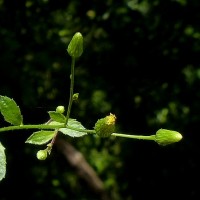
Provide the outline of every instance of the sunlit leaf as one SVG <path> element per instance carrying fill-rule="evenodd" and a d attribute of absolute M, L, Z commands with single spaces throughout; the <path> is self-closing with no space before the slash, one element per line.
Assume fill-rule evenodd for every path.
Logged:
<path fill-rule="evenodd" d="M 53 111 L 50 111 L 48 112 L 51 119 L 57 122 L 59 122 L 64 123 L 66 118 L 65 117 L 63 114 Z"/>
<path fill-rule="evenodd" d="M 72 137 L 79 137 L 83 136 L 87 134 L 86 132 L 78 131 L 67 128 L 63 128 L 59 129 L 59 131 L 66 135 L 68 135 Z M 72 127 L 72 128 L 85 130 L 84 126 L 79 122 L 75 119 L 71 119 L 71 117 L 68 121 L 68 126 Z"/>
<path fill-rule="evenodd" d="M 48 142 L 54 137 L 55 133 L 54 131 L 45 131 L 41 130 L 41 131 L 34 132 L 26 141 L 26 143 L 28 143 L 38 145 L 46 144 Z"/>
<path fill-rule="evenodd" d="M 8 97 L 4 96 L 0 96 L 0 110 L 2 114 L 4 117 L 5 121 L 6 121 L 14 125 L 21 125 L 23 120 L 23 118 L 21 114 L 20 108 L 19 108 L 14 100 Z"/>
<path fill-rule="evenodd" d="M 5 149 L 1 143 L 0 144 L 0 182 L 4 177 L 5 179 L 6 169 L 6 162 Z"/>
<path fill-rule="evenodd" d="M 70 128 L 61 128 L 60 127 L 59 131 L 66 135 L 68 135 L 72 137 L 79 137 L 83 136 L 87 134 L 87 132 L 85 132 L 81 131 L 82 130 L 85 130 L 85 127 L 79 122 L 75 119 L 70 118 L 68 121 L 67 125 L 70 127 Z M 51 125 L 64 125 L 64 123 L 54 122 L 56 121 L 52 121 L 48 124 Z M 74 128 L 75 129 L 79 129 L 80 131 L 75 130 L 72 130 Z M 71 128 L 73 128 L 72 129 L 69 129 Z"/>

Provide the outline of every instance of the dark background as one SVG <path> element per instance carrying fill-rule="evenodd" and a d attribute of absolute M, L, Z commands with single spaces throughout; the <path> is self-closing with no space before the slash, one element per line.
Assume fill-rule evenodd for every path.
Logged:
<path fill-rule="evenodd" d="M 79 101 L 73 105 L 71 116 L 79 121 L 88 129 L 92 129 L 97 119 L 104 117 L 111 112 L 117 116 L 117 128 L 120 133 L 151 135 L 161 128 L 176 130 L 182 133 L 184 139 L 180 142 L 163 148 L 151 141 L 143 141 L 119 138 L 101 139 L 94 136 L 87 136 L 80 138 L 64 138 L 82 153 L 87 161 L 94 169 L 104 184 L 105 190 L 110 199 L 116 200 L 159 199 L 199 199 L 199 167 L 198 162 L 200 151 L 199 147 L 200 77 L 200 2 L 196 0 L 121 0 L 117 1 L 107 0 L 78 1 L 50 0 L 0 0 L 0 94 L 14 99 L 20 107 L 26 124 L 45 123 L 48 119 L 47 111 L 54 110 L 59 105 L 67 105 L 69 94 L 69 79 L 71 59 L 66 50 L 69 43 L 74 33 L 78 31 L 82 33 L 84 38 L 84 52 L 81 57 L 76 63 L 75 74 L 75 92 L 79 92 Z M 7 161 L 7 174 L 0 184 L 0 200 L 11 199 L 14 193 L 16 199 L 45 199 L 96 200 L 101 199 L 76 172 L 56 147 L 46 161 L 38 161 L 35 155 L 38 150 L 46 148 L 23 143 L 33 132 L 29 130 L 1 133 L 0 140 L 6 149 Z M 1 115 L 1 126 L 8 126 Z"/>

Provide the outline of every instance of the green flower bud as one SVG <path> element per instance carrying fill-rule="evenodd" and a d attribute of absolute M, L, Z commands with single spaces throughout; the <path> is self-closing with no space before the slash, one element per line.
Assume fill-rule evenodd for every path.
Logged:
<path fill-rule="evenodd" d="M 163 146 L 177 142 L 178 142 L 182 139 L 182 135 L 179 132 L 171 130 L 164 129 L 160 129 L 156 132 L 155 139 L 155 140 L 158 144 Z"/>
<path fill-rule="evenodd" d="M 109 137 L 115 130 L 115 126 L 116 116 L 110 113 L 110 115 L 105 117 L 106 118 L 99 119 L 95 124 L 94 130 L 95 130 L 97 135 L 101 137 Z"/>
<path fill-rule="evenodd" d="M 37 159 L 41 160 L 45 160 L 47 157 L 47 150 L 39 150 L 37 153 Z"/>
<path fill-rule="evenodd" d="M 65 110 L 64 106 L 59 106 L 56 108 L 56 112 L 62 114 L 63 114 Z"/>
<path fill-rule="evenodd" d="M 73 36 L 71 41 L 68 46 L 67 50 L 70 56 L 76 58 L 81 56 L 83 52 L 83 37 L 81 33 L 79 32 L 78 32 L 73 35 L 75 36 Z"/>
<path fill-rule="evenodd" d="M 77 101 L 79 96 L 79 93 L 75 93 L 74 95 L 73 93 L 73 101 Z"/>

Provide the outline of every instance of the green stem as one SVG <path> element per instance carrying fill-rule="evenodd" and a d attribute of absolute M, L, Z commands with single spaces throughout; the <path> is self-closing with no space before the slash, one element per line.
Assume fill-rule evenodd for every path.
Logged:
<path fill-rule="evenodd" d="M 96 133 L 95 130 L 82 129 L 76 128 L 69 126 L 64 125 L 66 124 L 54 125 L 42 124 L 38 124 L 36 125 L 28 125 L 12 126 L 4 127 L 0 128 L 0 132 L 12 131 L 15 130 L 32 129 L 45 129 L 50 130 L 54 129 L 67 128 L 72 130 L 81 132 L 85 132 L 89 134 L 94 134 Z M 120 137 L 136 139 L 149 140 L 154 140 L 155 142 L 155 135 L 146 136 L 140 135 L 133 135 L 117 133 L 112 133 L 111 135 L 113 136 Z M 59 131 L 58 129 L 57 131 Z"/>
<path fill-rule="evenodd" d="M 146 136 L 140 135 L 134 135 L 124 134 L 116 133 L 112 133 L 112 136 L 122 137 L 127 138 L 137 139 L 148 140 L 154 140 L 155 142 L 155 135 Z"/>
<path fill-rule="evenodd" d="M 71 69 L 71 73 L 70 78 L 71 79 L 70 86 L 70 94 L 68 107 L 67 112 L 65 124 L 66 125 L 70 116 L 71 109 L 73 100 L 73 96 L 74 82 L 74 73 L 75 61 L 75 57 L 72 57 Z"/>
<path fill-rule="evenodd" d="M 66 127 L 64 124 L 56 125 L 40 124 L 36 124 L 38 125 L 28 125 L 12 126 L 4 127 L 0 128 L 0 132 L 3 132 L 16 130 L 31 129 L 45 129 L 50 130 L 55 129 L 66 128 L 77 131 L 82 132 L 91 133 L 89 134 L 94 134 L 95 132 L 95 130 L 80 129 L 69 126 Z"/>
<path fill-rule="evenodd" d="M 60 125 L 52 125 L 42 124 L 38 124 L 36 125 L 28 125 L 12 126 L 4 127 L 0 128 L 0 132 L 2 132 L 14 130 L 30 129 L 55 129 L 59 128 L 63 128 L 67 127 L 62 124 Z"/>

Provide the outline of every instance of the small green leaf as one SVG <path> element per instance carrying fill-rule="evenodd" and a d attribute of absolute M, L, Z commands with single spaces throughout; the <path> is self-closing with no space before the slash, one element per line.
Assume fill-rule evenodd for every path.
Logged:
<path fill-rule="evenodd" d="M 14 100 L 8 97 L 4 96 L 0 96 L 0 110 L 2 114 L 4 117 L 5 121 L 6 121 L 14 125 L 21 125 L 23 122 L 23 118 L 21 114 L 21 112 L 19 108 Z"/>
<path fill-rule="evenodd" d="M 50 111 L 48 112 L 51 119 L 57 122 L 64 123 L 66 119 L 64 115 L 58 112 L 54 111 Z"/>
<path fill-rule="evenodd" d="M 41 130 L 43 131 L 38 131 L 33 133 L 26 141 L 25 143 L 28 143 L 38 145 L 46 144 L 49 141 L 54 137 L 55 133 L 54 131 L 45 131 Z"/>
<path fill-rule="evenodd" d="M 68 135 L 72 137 L 80 137 L 85 135 L 88 133 L 84 132 L 78 131 L 67 128 L 60 128 L 59 131 L 66 135 Z M 71 117 L 68 121 L 67 125 L 73 128 L 85 130 L 85 129 L 80 122 L 79 122 L 75 119 L 71 119 Z"/>
<path fill-rule="evenodd" d="M 59 131 L 66 135 L 68 135 L 72 137 L 80 137 L 88 134 L 86 133 L 88 132 L 85 132 L 74 130 L 67 128 L 60 128 Z M 75 119 L 69 118 L 67 125 L 70 127 L 75 128 L 73 129 L 85 130 L 84 126 L 82 126 L 82 124 Z M 51 125 L 63 125 L 64 123 L 57 122 L 53 121 L 52 121 L 48 124 Z"/>
<path fill-rule="evenodd" d="M 6 162 L 5 149 L 1 143 L 0 144 L 0 182 L 4 177 L 5 179 L 6 169 Z"/>

